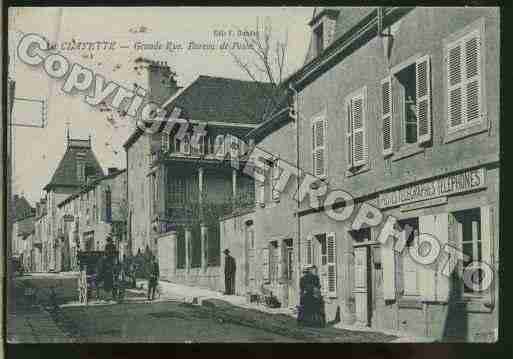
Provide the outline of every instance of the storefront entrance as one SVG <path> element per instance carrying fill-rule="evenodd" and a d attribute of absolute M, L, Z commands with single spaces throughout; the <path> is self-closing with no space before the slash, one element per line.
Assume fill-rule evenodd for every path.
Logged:
<path fill-rule="evenodd" d="M 358 231 L 351 231 L 350 234 L 353 240 L 354 254 L 354 279 L 353 294 L 355 301 L 355 310 L 356 324 L 363 326 L 371 326 L 373 288 L 372 275 L 372 264 L 371 257 L 372 253 L 370 244 L 370 229 L 365 228 Z"/>

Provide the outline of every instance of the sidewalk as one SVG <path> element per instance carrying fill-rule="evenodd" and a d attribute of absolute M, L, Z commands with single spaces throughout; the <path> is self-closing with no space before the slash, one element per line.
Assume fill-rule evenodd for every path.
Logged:
<path fill-rule="evenodd" d="M 271 308 L 253 303 L 248 303 L 246 297 L 233 295 L 226 295 L 212 290 L 188 286 L 164 281 L 159 281 L 160 297 L 154 301 L 162 301 L 171 300 L 211 307 L 226 310 L 235 311 L 226 305 L 230 305 L 240 308 L 263 313 L 277 315 L 272 317 L 283 323 L 283 315 L 295 319 L 295 312 L 289 308 Z M 413 336 L 407 333 L 391 330 L 378 330 L 384 337 L 394 337 L 395 339 L 385 341 L 401 343 L 431 343 L 435 341 L 435 338 Z M 332 328 L 345 331 L 360 333 L 365 336 L 378 334 L 376 329 L 351 325 L 345 325 L 342 323 L 337 323 Z M 147 289 L 147 281 L 137 281 L 137 287 Z"/>

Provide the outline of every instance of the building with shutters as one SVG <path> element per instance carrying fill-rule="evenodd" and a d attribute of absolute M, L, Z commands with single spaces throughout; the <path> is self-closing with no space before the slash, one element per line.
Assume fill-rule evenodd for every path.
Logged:
<path fill-rule="evenodd" d="M 263 185 L 257 183 L 257 202 L 253 222 L 257 252 L 256 280 L 276 288 L 282 304 L 290 306 L 298 302 L 298 272 L 303 264 L 314 264 L 319 268 L 328 322 L 340 315 L 342 322 L 377 328 L 388 328 L 445 340 L 484 341 L 496 340 L 498 324 L 499 174 L 499 13 L 497 8 L 317 8 L 310 23 L 312 35 L 305 65 L 286 81 L 285 86 L 292 87 L 294 111 L 278 110 L 273 117 L 248 134 L 257 146 L 272 154 L 269 167 L 283 168 L 285 162 L 315 176 L 317 180 L 309 188 L 314 191 L 325 185 L 330 190 L 344 190 L 355 200 L 351 218 L 341 221 L 332 219 L 321 205 L 311 206 L 307 195 L 300 204 L 292 197 L 298 185 L 293 175 L 282 193 L 275 196 L 272 183 L 281 177 L 272 173 Z M 423 234 L 434 236 L 443 250 L 434 265 L 421 265 L 406 253 L 417 246 Z M 443 274 L 450 246 L 464 253 L 450 277 Z M 361 208 L 372 208 L 384 218 L 376 224 L 368 218 L 355 228 L 352 224 Z M 494 276 L 490 287 L 481 289 L 478 278 L 484 278 L 484 272 L 475 271 L 472 262 L 486 263 Z M 389 216 L 396 219 L 393 240 L 383 244 L 378 239 Z M 403 241 L 407 250 L 397 252 L 392 245 Z M 464 275 L 475 280 L 474 285 L 464 285 Z"/>
<path fill-rule="evenodd" d="M 58 232 L 62 239 L 64 251 L 63 255 L 65 266 L 71 270 L 78 270 L 77 255 L 78 251 L 101 251 L 105 248 L 107 235 L 111 235 L 120 255 L 128 254 L 127 248 L 128 244 L 126 230 L 127 222 L 126 181 L 126 169 L 109 168 L 106 176 L 90 178 L 80 190 L 66 198 L 57 204 L 58 212 Z"/>
<path fill-rule="evenodd" d="M 180 125 L 176 124 L 172 129 L 163 124 L 152 134 L 147 134 L 138 127 L 124 144 L 127 156 L 129 220 L 132 253 L 150 251 L 158 256 L 162 279 L 219 290 L 224 288 L 222 249 L 238 246 L 239 238 L 228 237 L 225 242 L 218 218 L 236 211 L 250 211 L 254 204 L 254 180 L 242 172 L 243 159 L 237 168 L 233 168 L 230 155 L 236 153 L 242 156 L 248 148 L 237 139 L 242 138 L 260 122 L 267 101 L 261 90 L 269 84 L 201 75 L 181 92 L 171 92 L 163 107 L 168 114 L 185 122 L 187 127 L 183 138 L 179 138 Z M 196 145 L 193 140 L 194 128 L 204 125 L 204 132 Z M 150 86 L 150 94 L 154 88 Z"/>
<path fill-rule="evenodd" d="M 41 237 L 42 257 L 42 268 L 43 272 L 53 271 L 57 272 L 69 270 L 69 250 L 68 243 L 65 238 L 62 226 L 59 226 L 58 204 L 65 199 L 78 191 L 90 180 L 105 175 L 92 149 L 91 139 L 71 139 L 68 132 L 66 142 L 66 150 L 49 183 L 44 187 L 45 197 L 39 204 L 40 210 L 36 222 Z M 39 237 L 35 240 L 39 243 Z"/>

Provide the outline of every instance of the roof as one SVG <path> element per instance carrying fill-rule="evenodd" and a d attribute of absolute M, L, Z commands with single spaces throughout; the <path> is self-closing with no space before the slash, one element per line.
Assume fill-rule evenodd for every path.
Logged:
<path fill-rule="evenodd" d="M 14 195 L 14 205 L 15 219 L 16 221 L 35 215 L 35 210 L 29 203 L 26 198 L 22 196 Z"/>
<path fill-rule="evenodd" d="M 169 112 L 175 107 L 179 107 L 182 111 L 180 117 L 197 122 L 213 122 L 231 124 L 238 124 L 257 125 L 263 121 L 263 117 L 268 103 L 267 93 L 274 93 L 274 85 L 269 83 L 200 75 L 197 79 L 180 93 L 165 106 L 165 110 Z M 139 137 L 144 132 L 137 127 L 124 144 L 125 149 L 130 147 Z"/>
<path fill-rule="evenodd" d="M 78 187 L 84 184 L 84 181 L 79 180 L 77 170 L 77 163 L 80 157 L 85 162 L 86 174 L 100 176 L 104 175 L 103 171 L 91 147 L 90 140 L 79 140 L 69 139 L 67 149 L 50 181 L 43 189 L 47 191 L 55 187 Z M 86 141 L 90 144 L 86 146 Z"/>
<path fill-rule="evenodd" d="M 182 117 L 200 122 L 208 122 L 212 121 L 219 122 L 257 124 L 261 122 L 267 103 L 267 98 L 266 93 L 272 92 L 274 87 L 271 83 L 248 81 L 233 79 L 200 75 L 194 82 L 180 93 L 166 108 L 166 111 L 176 107 L 182 108 Z"/>
<path fill-rule="evenodd" d="M 324 49 L 319 56 L 311 56 L 312 46 L 312 38 L 311 40 L 307 56 L 307 60 L 303 67 L 299 69 L 282 82 L 284 89 L 292 84 L 296 91 L 301 91 L 307 83 L 325 72 L 338 61 L 342 61 L 340 56 L 335 62 L 332 59 L 350 45 L 358 41 L 359 36 L 366 31 L 372 31 L 371 25 L 377 21 L 377 7 L 325 7 L 323 8 L 315 8 L 309 23 L 313 24 L 321 17 L 325 14 L 332 16 L 336 16 L 336 21 L 333 39 L 326 49 Z M 291 119 L 284 114 L 285 108 L 283 102 L 280 102 L 280 106 L 275 109 L 270 117 L 258 127 L 247 134 L 246 138 L 254 138 L 257 142 L 262 138 L 275 130 Z M 383 12 L 387 15 L 391 13 L 393 17 L 400 17 L 412 9 L 410 8 L 385 8 Z"/>
<path fill-rule="evenodd" d="M 122 169 L 115 172 L 98 178 L 88 183 L 80 190 L 67 197 L 59 203 L 57 205 L 59 208 L 68 203 L 72 200 L 80 196 L 80 195 L 89 191 L 95 187 L 101 182 L 105 180 L 114 178 L 123 173 L 126 172 L 126 169 Z"/>

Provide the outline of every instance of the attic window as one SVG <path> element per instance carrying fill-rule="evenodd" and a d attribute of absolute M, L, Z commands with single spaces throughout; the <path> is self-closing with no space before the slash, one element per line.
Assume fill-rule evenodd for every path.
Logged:
<path fill-rule="evenodd" d="M 314 38 L 314 43 L 316 55 L 318 55 L 323 51 L 324 45 L 324 35 L 323 24 L 322 22 L 313 30 Z"/>

